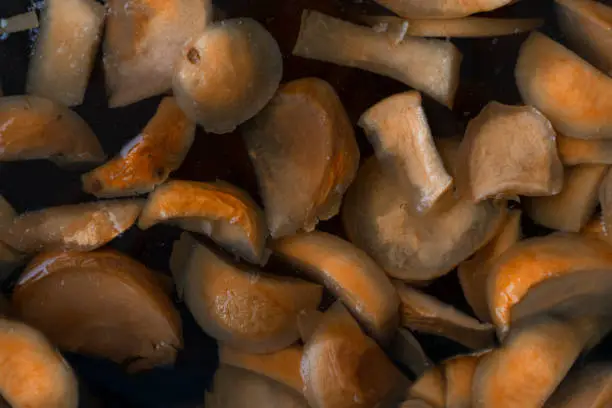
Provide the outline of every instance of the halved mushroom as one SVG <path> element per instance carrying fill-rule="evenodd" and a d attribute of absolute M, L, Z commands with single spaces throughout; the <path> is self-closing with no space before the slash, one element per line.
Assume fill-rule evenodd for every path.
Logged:
<path fill-rule="evenodd" d="M 609 363 L 593 363 L 569 375 L 563 382 L 547 402 L 544 408 L 606 408 L 612 400 L 612 365 Z"/>
<path fill-rule="evenodd" d="M 169 223 L 190 231 L 206 234 L 222 246 L 252 263 L 264 264 L 264 249 L 268 232 L 263 212 L 245 191 L 224 182 L 202 183 L 191 181 L 176 181 L 168 182 L 158 187 L 154 192 L 150 194 L 138 221 L 138 225 L 141 229 L 145 230 L 160 222 Z"/>
<path fill-rule="evenodd" d="M 602 212 L 602 219 L 606 228 L 606 231 L 610 231 L 612 227 L 612 171 L 608 171 L 601 184 L 599 194 L 599 201 L 601 206 Z"/>
<path fill-rule="evenodd" d="M 269 353 L 286 348 L 299 338 L 298 316 L 302 310 L 315 310 L 321 301 L 322 286 L 294 278 L 269 275 L 255 269 L 245 270 L 194 240 L 188 233 L 183 233 L 181 239 L 175 243 L 170 261 L 178 292 L 203 330 L 211 336 L 233 348 L 254 353 Z"/>
<path fill-rule="evenodd" d="M 27 90 L 29 94 L 45 97 L 68 106 L 80 105 L 83 101 L 100 39 L 106 12 L 105 7 L 94 0 L 47 0 L 42 15 L 42 27 L 31 59 L 28 73 Z"/>
<path fill-rule="evenodd" d="M 32 96 L 11 96 L 0 98 L 0 126 L 3 130 L 0 134 L 0 161 L 11 161 L 41 159 L 48 159 L 59 165 L 98 163 L 103 161 L 105 156 L 98 139 L 84 120 L 74 112 L 63 106 L 46 99 Z"/>
<path fill-rule="evenodd" d="M 612 245 L 612 235 L 608 231 L 606 226 L 603 220 L 602 214 L 596 214 L 583 228 L 580 233 L 585 236 L 598 239 Z"/>
<path fill-rule="evenodd" d="M 479 320 L 486 322 L 491 322 L 491 318 L 487 301 L 487 280 L 492 266 L 496 259 L 510 247 L 518 242 L 521 236 L 521 211 L 517 210 L 513 210 L 508 212 L 508 217 L 502 225 L 496 237 L 484 247 L 480 250 L 470 259 L 459 264 L 457 272 L 462 290 L 465 298 Z"/>
<path fill-rule="evenodd" d="M 40 330 L 55 344 L 64 350 L 107 358 L 118 363 L 126 363 L 131 371 L 140 370 L 174 362 L 178 349 L 182 347 L 180 316 L 174 307 L 170 298 L 164 291 L 153 273 L 140 263 L 118 252 L 106 250 L 94 252 L 68 252 L 46 253 L 39 256 L 30 263 L 16 284 L 12 299 L 12 303 L 17 316 Z"/>
<path fill-rule="evenodd" d="M 67 251 L 89 251 L 101 247 L 122 233 L 133 225 L 141 211 L 143 203 L 141 200 L 112 200 L 48 208 L 38 211 L 24 213 L 5 223 L 0 222 L 0 240 L 19 251 L 29 253 L 60 250 Z"/>
<path fill-rule="evenodd" d="M 282 76 L 283 66 L 282 54 L 274 37 L 258 22 L 249 18 L 241 18 L 222 21 L 208 26 L 202 34 L 184 46 L 176 67 L 173 79 L 173 90 L 179 104 L 189 118 L 197 122 L 208 132 L 221 134 L 231 132 L 239 125 L 256 115 L 271 99 L 278 88 Z"/>
<path fill-rule="evenodd" d="M 367 137 L 372 145 L 383 172 L 388 177 L 393 177 L 411 205 L 410 208 L 416 213 L 426 212 L 434 206 L 443 194 L 451 188 L 453 181 L 452 177 L 446 172 L 444 165 L 436 149 L 428 122 L 421 104 L 421 95 L 417 92 L 412 91 L 391 96 L 381 101 L 367 110 L 359 120 L 359 126 L 363 128 Z"/>
<path fill-rule="evenodd" d="M 412 330 L 444 336 L 468 347 L 474 349 L 480 349 L 492 346 L 495 340 L 495 330 L 491 324 L 482 323 L 433 297 L 408 286 L 404 283 L 396 281 L 396 287 L 401 301 L 400 308 L 401 325 Z"/>
<path fill-rule="evenodd" d="M 359 152 L 351 123 L 337 94 L 328 82 L 315 78 L 303 78 L 283 85 L 269 104 L 246 128 L 243 135 L 250 157 L 255 169 L 271 235 L 276 238 L 303 230 L 312 231 L 319 220 L 327 220 L 338 213 L 342 197 L 355 175 L 359 162 Z"/>
<path fill-rule="evenodd" d="M 421 375 L 412 385 L 408 390 L 407 396 L 423 400 L 435 408 L 445 408 L 446 392 L 446 381 L 443 373 L 439 365 L 431 368 Z"/>
<path fill-rule="evenodd" d="M 612 139 L 612 98 L 608 98 L 612 90 L 612 79 L 592 66 L 565 47 L 542 34 L 534 32 L 522 45 L 515 71 L 517 85 L 525 103 L 532 105 L 541 111 L 552 123 L 556 130 L 568 136 L 585 139 Z"/>
<path fill-rule="evenodd" d="M 3 368 L 0 374 L 0 392 L 11 408 L 78 408 L 78 385 L 76 377 L 68 364 L 40 332 L 24 324 L 1 318 L 0 323 L 0 358 Z"/>
<path fill-rule="evenodd" d="M 366 328 L 371 335 L 383 342 L 390 339 L 391 334 L 397 329 L 399 301 L 395 290 L 388 277 L 368 255 L 345 240 L 330 234 L 316 231 L 283 238 L 273 244 L 272 249 L 295 266 L 308 274 L 315 280 L 323 284 L 344 303 Z"/>
<path fill-rule="evenodd" d="M 587 140 L 568 137 L 561 134 L 557 134 L 557 149 L 561 160 L 564 165 L 569 166 L 584 164 L 612 164 L 612 140 L 603 140 L 599 139 L 593 140 Z"/>
<path fill-rule="evenodd" d="M 408 330 L 400 327 L 396 332 L 390 347 L 390 355 L 394 360 L 398 361 L 407 367 L 416 377 L 420 377 L 426 371 L 434 365 L 427 355 L 414 335 Z"/>
<path fill-rule="evenodd" d="M 166 92 L 172 87 L 172 77 L 175 64 L 184 43 L 199 35 L 205 28 L 212 16 L 212 7 L 209 0 L 175 0 L 171 1 L 149 0 L 109 0 L 104 47 L 104 64 L 110 107 L 125 106 L 143 99 Z"/>
<path fill-rule="evenodd" d="M 451 204 L 442 211 L 437 211 L 416 217 L 405 207 L 410 205 L 392 179 L 384 177 L 377 161 L 373 158 L 365 163 L 360 170 L 345 199 L 342 214 L 344 227 L 350 240 L 356 245 L 366 251 L 390 276 L 404 280 L 416 282 L 430 281 L 449 272 L 458 264 L 468 258 L 491 239 L 503 221 L 506 209 L 505 203 L 484 201 L 475 205 L 470 200 L 450 198 Z"/>
<path fill-rule="evenodd" d="M 149 192 L 168 178 L 169 174 L 180 166 L 193 142 L 195 134 L 195 123 L 188 119 L 178 106 L 174 97 L 166 97 L 161 102 L 155 115 L 148 123 L 141 133 L 123 147 L 118 156 L 101 166 L 82 176 L 83 190 L 98 197 L 114 197 L 135 195 Z"/>
<path fill-rule="evenodd" d="M 4 282 L 16 268 L 21 265 L 24 259 L 24 256 L 2 241 L 0 236 L 0 282 Z M 8 225 L 13 222 L 13 220 L 16 216 L 16 212 L 4 197 L 0 195 L 0 225 Z"/>
<path fill-rule="evenodd" d="M 425 19 L 429 18 L 444 19 L 462 17 L 477 13 L 489 11 L 502 7 L 511 3 L 514 0 L 424 0 L 376 0 L 376 2 L 403 17 L 418 19 Z"/>
<path fill-rule="evenodd" d="M 445 106 L 452 107 L 459 80 L 459 74 L 462 55 L 452 43 L 445 41 L 414 38 L 406 38 L 396 45 L 391 41 L 386 33 L 378 33 L 368 28 L 337 19 L 315 11 L 304 10 L 299 36 L 292 54 L 302 57 L 329 62 L 343 66 L 353 67 L 390 77 L 427 94 Z"/>
<path fill-rule="evenodd" d="M 547 197 L 528 197 L 521 201 L 527 215 L 538 224 L 553 229 L 571 232 L 579 232 L 589 220 L 594 213 L 598 203 L 600 186 L 608 169 L 607 165 L 585 165 L 565 168 L 564 185 L 559 194 Z"/>
<path fill-rule="evenodd" d="M 486 351 L 469 355 L 460 355 L 444 361 L 443 365 L 446 388 L 445 398 L 446 396 L 445 408 L 472 408 L 472 388 L 475 371 L 482 357 L 490 351 Z"/>

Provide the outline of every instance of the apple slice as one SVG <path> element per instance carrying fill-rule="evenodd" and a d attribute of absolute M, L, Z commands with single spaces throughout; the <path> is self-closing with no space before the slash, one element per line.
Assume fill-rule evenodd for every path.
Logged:
<path fill-rule="evenodd" d="M 442 369 L 438 366 L 436 366 L 431 368 L 421 375 L 407 391 L 407 396 L 420 399 L 426 402 L 434 408 L 445 408 L 446 392 L 446 381 Z"/>
<path fill-rule="evenodd" d="M 469 355 L 460 355 L 447 360 L 442 364 L 444 371 L 446 390 L 445 396 L 446 396 L 445 408 L 472 408 L 472 390 L 474 375 L 477 367 L 482 357 L 490 351 L 486 351 Z"/>
<path fill-rule="evenodd" d="M 425 19 L 429 18 L 444 19 L 462 17 L 481 12 L 491 11 L 509 4 L 513 1 L 511 0 L 429 0 L 425 1 L 421 0 L 376 0 L 376 2 L 403 17 L 418 19 Z"/>
<path fill-rule="evenodd" d="M 599 139 L 591 140 L 587 140 L 568 137 L 561 134 L 557 134 L 557 149 L 562 163 L 567 166 L 572 166 L 582 164 L 612 164 L 612 140 Z"/>
<path fill-rule="evenodd" d="M 545 408 L 606 408 L 612 400 L 612 365 L 609 363 L 592 363 L 569 375 L 561 384 L 552 396 L 546 403 Z"/>
<path fill-rule="evenodd" d="M 421 375 L 434 365 L 427 355 L 414 335 L 409 330 L 402 328 L 398 328 L 391 344 L 389 353 L 392 358 L 404 365 L 417 377 L 421 376 Z"/>

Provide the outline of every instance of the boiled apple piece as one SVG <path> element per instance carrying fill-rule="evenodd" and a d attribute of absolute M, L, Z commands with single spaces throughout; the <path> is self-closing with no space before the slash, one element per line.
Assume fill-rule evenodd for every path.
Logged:
<path fill-rule="evenodd" d="M 431 368 L 421 375 L 408 390 L 407 393 L 409 397 L 420 399 L 426 402 L 434 408 L 445 408 L 446 392 L 446 381 L 442 369 L 438 366 L 436 366 Z"/>
<path fill-rule="evenodd" d="M 376 2 L 403 17 L 418 19 L 425 19 L 429 18 L 444 19 L 462 17 L 477 13 L 489 11 L 511 4 L 512 0 L 420 0 L 376 0 Z"/>
<path fill-rule="evenodd" d="M 270 103 L 246 128 L 243 135 L 250 157 L 255 169 L 271 235 L 275 238 L 293 234 L 300 230 L 312 231 L 319 220 L 327 220 L 338 213 L 342 197 L 355 175 L 359 161 L 359 152 L 351 123 L 341 102 L 331 85 L 321 79 L 306 78 L 290 82 L 282 86 Z"/>
<path fill-rule="evenodd" d="M 472 390 L 474 374 L 479 363 L 482 357 L 488 353 L 488 351 L 478 353 L 469 355 L 460 355 L 444 361 L 443 366 L 446 388 L 446 397 L 445 408 L 472 408 Z"/>
<path fill-rule="evenodd" d="M 426 354 L 416 337 L 408 330 L 403 328 L 399 328 L 396 333 L 392 341 L 390 348 L 390 355 L 394 360 L 398 361 L 407 367 L 417 377 L 421 376 L 421 375 L 434 365 Z"/>
<path fill-rule="evenodd" d="M 612 365 L 609 363 L 592 363 L 569 375 L 561 384 L 552 396 L 546 403 L 545 408 L 606 408 L 612 400 Z"/>
<path fill-rule="evenodd" d="M 560 158 L 564 165 L 571 166 L 582 164 L 612 164 L 612 140 L 599 139 L 591 140 L 587 140 L 568 137 L 557 133 L 557 147 Z"/>

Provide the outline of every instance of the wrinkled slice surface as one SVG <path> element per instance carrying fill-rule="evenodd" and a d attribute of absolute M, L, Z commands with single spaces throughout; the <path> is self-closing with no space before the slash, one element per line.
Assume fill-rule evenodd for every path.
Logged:
<path fill-rule="evenodd" d="M 421 375 L 408 390 L 407 394 L 411 397 L 421 399 L 435 408 L 445 408 L 446 390 L 446 386 L 444 374 L 439 366 L 431 368 Z"/>
<path fill-rule="evenodd" d="M 477 13 L 489 11 L 502 7 L 510 3 L 513 0 L 413 0 L 375 0 L 381 5 L 404 17 L 417 19 L 428 18 L 444 19 L 462 17 Z"/>
<path fill-rule="evenodd" d="M 545 408 L 606 408 L 612 401 L 612 365 L 609 363 L 592 363 L 572 373 L 564 380 L 552 396 L 546 403 Z"/>
<path fill-rule="evenodd" d="M 557 133 L 557 147 L 560 159 L 564 165 L 569 166 L 584 164 L 612 164 L 612 141 L 599 139 L 593 140 L 587 140 L 568 137 Z"/>

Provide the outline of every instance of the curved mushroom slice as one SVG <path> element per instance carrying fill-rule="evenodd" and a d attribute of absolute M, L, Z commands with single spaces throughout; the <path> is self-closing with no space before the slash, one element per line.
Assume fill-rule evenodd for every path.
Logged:
<path fill-rule="evenodd" d="M 41 159 L 48 159 L 60 166 L 75 164 L 99 163 L 103 161 L 105 156 L 98 139 L 84 120 L 74 112 L 63 106 L 46 99 L 32 96 L 10 96 L 0 98 L 0 126 L 2 130 L 0 137 L 0 161 L 11 161 Z"/>
<path fill-rule="evenodd" d="M 564 186 L 559 194 L 548 197 L 530 197 L 522 200 L 523 207 L 528 216 L 538 224 L 553 229 L 571 232 L 579 232 L 589 220 L 594 213 L 598 203 L 600 186 L 608 169 L 608 165 L 582 165 L 565 169 Z"/>
<path fill-rule="evenodd" d="M 368 255 L 348 242 L 330 234 L 322 232 L 312 232 L 292 236 L 284 238 L 274 243 L 272 249 L 297 267 L 305 271 L 315 280 L 323 284 L 345 304 L 374 337 L 383 342 L 390 339 L 391 334 L 397 329 L 399 301 L 395 289 L 385 274 Z"/>
<path fill-rule="evenodd" d="M 275 238 L 293 234 L 299 230 L 312 231 L 319 220 L 329 219 L 338 213 L 342 197 L 355 175 L 359 162 L 359 151 L 352 126 L 341 102 L 334 90 L 327 82 L 314 78 L 306 78 L 290 82 L 282 86 L 270 103 L 248 126 L 244 133 L 244 139 L 256 172 L 271 235 Z"/>
<path fill-rule="evenodd" d="M 411 397 L 421 399 L 429 404 L 434 408 L 445 408 L 446 390 L 446 381 L 443 373 L 440 367 L 436 366 L 431 368 L 420 376 L 408 390 L 407 394 Z"/>
<path fill-rule="evenodd" d="M 452 177 L 446 172 L 444 165 L 436 149 L 426 116 L 421 104 L 421 95 L 417 92 L 412 91 L 395 95 L 387 98 L 368 109 L 359 120 L 359 126 L 363 128 L 367 137 L 374 148 L 376 156 L 386 176 L 394 178 L 411 204 L 411 208 L 417 213 L 426 212 L 433 207 L 443 194 L 451 188 L 453 181 Z"/>
<path fill-rule="evenodd" d="M 204 234 L 209 236 L 223 247 L 237 254 L 252 263 L 264 263 L 264 249 L 268 232 L 263 212 L 246 192 L 229 184 L 221 182 L 211 183 L 203 183 L 191 181 L 168 181 L 150 194 L 138 221 L 138 225 L 141 229 L 145 230 L 160 222 L 173 224 L 190 231 Z"/>
<path fill-rule="evenodd" d="M 495 340 L 495 333 L 494 328 L 491 324 L 482 323 L 433 297 L 414 289 L 403 283 L 395 282 L 401 302 L 400 309 L 401 324 L 412 330 L 444 336 L 473 349 L 480 349 L 492 346 Z"/>
<path fill-rule="evenodd" d="M 256 115 L 270 100 L 274 95 L 282 78 L 283 66 L 282 54 L 274 37 L 258 22 L 249 18 L 227 20 L 210 25 L 201 35 L 185 45 L 177 64 L 173 79 L 173 89 L 180 106 L 190 118 L 196 121 L 208 132 L 221 134 L 231 132 L 239 125 Z"/>
<path fill-rule="evenodd" d="M 132 226 L 140 213 L 143 204 L 142 200 L 112 200 L 48 208 L 43 210 L 25 213 L 16 217 L 9 223 L 0 225 L 0 240 L 21 252 L 29 253 L 58 250 L 69 251 L 89 251 L 103 246 Z"/>
<path fill-rule="evenodd" d="M 482 357 L 490 351 L 485 352 L 476 354 L 459 356 L 446 360 L 443 364 L 446 389 L 446 396 L 445 408 L 472 408 L 472 388 L 475 371 Z"/>
<path fill-rule="evenodd" d="M 545 408 L 606 408 L 612 400 L 612 364 L 596 363 L 587 366 L 574 373 L 570 374 L 561 384 L 552 396 L 546 403 Z"/>
<path fill-rule="evenodd" d="M 457 181 L 461 190 L 465 191 L 473 201 L 478 202 L 487 198 L 494 198 L 518 195 L 536 196 L 553 195 L 561 191 L 563 180 L 563 167 L 557 155 L 555 132 L 550 123 L 540 112 L 529 106 L 514 106 L 504 105 L 497 102 L 490 102 L 468 126 L 460 148 L 460 155 Z"/>
<path fill-rule="evenodd" d="M 70 252 L 46 253 L 39 256 L 30 263 L 16 284 L 12 299 L 13 308 L 18 316 L 43 332 L 55 344 L 64 350 L 107 358 L 118 363 L 129 363 L 128 369 L 136 371 L 174 362 L 178 349 L 182 347 L 180 316 L 154 274 L 141 264 L 118 252 L 106 250 L 86 253 Z"/>
<path fill-rule="evenodd" d="M 211 336 L 233 348 L 254 353 L 269 353 L 286 348 L 299 338 L 298 315 L 304 310 L 313 310 L 318 307 L 322 296 L 322 287 L 299 279 L 269 275 L 255 269 L 243 270 L 196 241 L 185 232 L 174 246 L 171 261 L 171 267 L 179 295 L 183 297 L 189 309 L 202 329 Z"/>
<path fill-rule="evenodd" d="M 562 45 L 539 33 L 532 33 L 526 42 L 522 45 L 515 71 L 517 85 L 524 101 L 540 110 L 552 123 L 556 130 L 568 136 L 585 139 L 612 139 L 612 98 L 608 98 L 612 90 L 612 79 L 593 67 Z"/>
<path fill-rule="evenodd" d="M 361 168 L 345 199 L 342 213 L 343 223 L 348 236 L 353 243 L 367 252 L 392 277 L 415 282 L 428 281 L 448 273 L 458 264 L 468 258 L 491 239 L 503 221 L 505 213 L 505 203 L 495 203 L 487 201 L 475 204 L 467 200 L 450 198 L 452 202 L 447 209 L 416 217 L 406 210 L 407 202 L 392 179 L 384 177 L 377 161 L 371 158 Z"/>
<path fill-rule="evenodd" d="M 0 318 L 0 359 L 2 363 L 2 370 L 0 374 L 0 392 L 10 407 L 21 408 L 78 408 L 78 385 L 76 377 L 68 364 L 42 334 L 32 328 L 20 323 Z"/>
<path fill-rule="evenodd" d="M 459 80 L 459 74 L 462 56 L 458 49 L 449 42 L 438 40 L 429 40 L 414 38 L 405 38 L 399 43 L 393 44 L 386 33 L 378 33 L 371 29 L 340 20 L 315 11 L 305 10 L 302 16 L 302 21 L 299 36 L 292 54 L 302 57 L 329 62 L 343 66 L 353 67 L 390 77 L 430 96 L 447 107 L 452 107 Z"/>
<path fill-rule="evenodd" d="M 155 115 L 148 123 L 141 133 L 123 147 L 118 156 L 101 166 L 82 176 L 83 190 L 98 197 L 114 197 L 135 195 L 149 192 L 168 178 L 169 174 L 180 166 L 193 142 L 195 134 L 195 123 L 188 119 L 178 106 L 174 97 L 166 97 L 161 102 Z"/>
<path fill-rule="evenodd" d="M 601 240 L 611 245 L 612 245 L 612 235 L 610 235 L 603 220 L 602 214 L 596 214 L 583 228 L 580 233 L 584 236 Z"/>
<path fill-rule="evenodd" d="M 559 134 L 557 134 L 557 149 L 561 160 L 564 165 L 569 166 L 584 164 L 612 164 L 612 140 L 603 140 L 599 139 L 593 140 L 576 139 Z"/>
<path fill-rule="evenodd" d="M 393 359 L 398 361 L 407 367 L 416 377 L 420 377 L 426 371 L 434 365 L 427 355 L 414 335 L 408 330 L 403 328 L 399 328 L 394 337 L 390 347 L 390 354 Z"/>
<path fill-rule="evenodd" d="M 172 87 L 172 78 L 175 62 L 180 55 L 183 44 L 202 33 L 212 16 L 212 7 L 209 0 L 175 0 L 171 1 L 153 0 L 109 0 L 108 5 L 109 12 L 107 17 L 104 47 L 104 66 L 110 107 L 125 106 L 143 99 L 166 92 Z"/>
<path fill-rule="evenodd" d="M 465 298 L 479 320 L 486 322 L 490 322 L 491 318 L 487 301 L 487 280 L 492 266 L 496 259 L 509 248 L 520 240 L 521 234 L 521 211 L 517 210 L 509 211 L 507 219 L 501 227 L 496 237 L 484 247 L 480 250 L 470 259 L 459 264 L 457 272 L 462 290 Z"/>
<path fill-rule="evenodd" d="M 418 19 L 425 19 L 429 18 L 444 19 L 462 17 L 477 13 L 489 11 L 511 4 L 512 0 L 413 0 L 376 0 L 376 2 L 403 17 Z"/>

